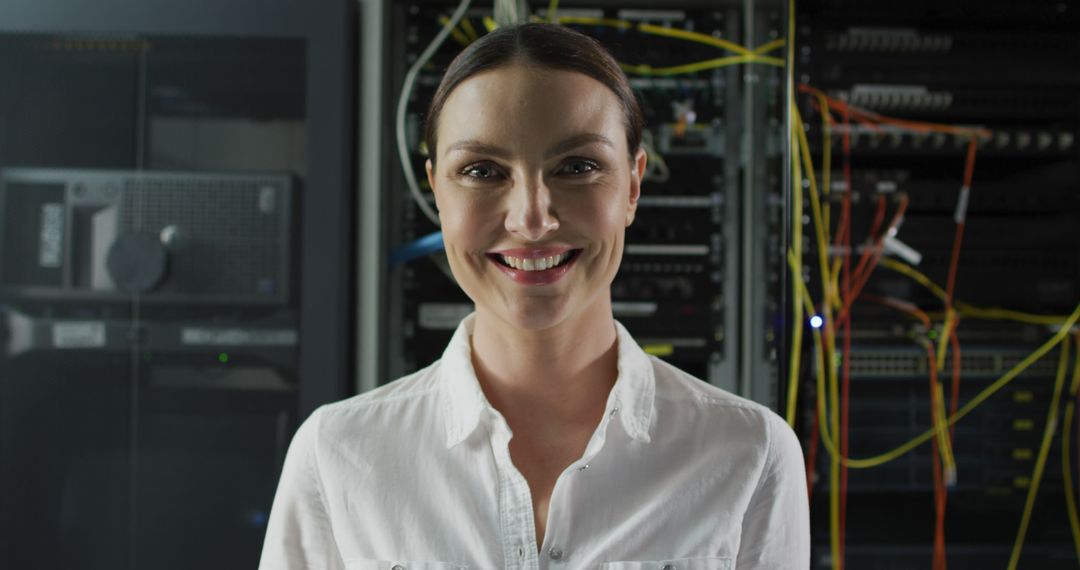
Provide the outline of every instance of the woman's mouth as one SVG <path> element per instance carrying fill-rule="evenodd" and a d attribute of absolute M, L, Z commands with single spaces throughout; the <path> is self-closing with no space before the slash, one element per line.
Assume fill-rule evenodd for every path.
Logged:
<path fill-rule="evenodd" d="M 580 250 L 569 250 L 560 254 L 546 257 L 534 258 L 522 258 L 499 254 L 493 254 L 498 262 L 507 267 L 524 271 L 543 271 L 563 265 L 565 263 Z"/>
<path fill-rule="evenodd" d="M 574 263 L 582 249 L 570 249 L 558 254 L 547 256 L 519 257 L 501 253 L 489 253 L 488 257 L 500 270 L 514 281 L 525 284 L 538 285 L 553 283 L 562 277 Z"/>

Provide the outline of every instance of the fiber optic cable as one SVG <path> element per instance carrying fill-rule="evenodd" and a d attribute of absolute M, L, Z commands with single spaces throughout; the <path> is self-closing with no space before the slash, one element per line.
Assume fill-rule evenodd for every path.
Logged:
<path fill-rule="evenodd" d="M 819 93 L 827 98 L 831 106 L 840 111 L 847 111 L 857 120 L 886 125 L 901 129 L 920 133 L 937 132 L 967 137 L 985 138 L 993 136 L 993 131 L 984 128 L 960 126 L 922 121 L 915 121 L 890 117 L 852 105 L 842 100 L 831 97 L 818 89 L 806 84 L 799 84 L 798 90 L 809 93 Z"/>
<path fill-rule="evenodd" d="M 827 448 L 835 449 L 837 444 L 831 438 L 830 431 L 827 425 L 832 417 L 828 411 L 826 403 L 825 388 L 826 365 L 825 360 L 825 348 L 820 328 L 814 328 L 812 332 L 814 343 L 815 362 L 817 370 L 817 412 L 819 433 Z M 833 568 L 838 568 L 843 565 L 840 556 L 838 503 L 839 487 L 837 460 L 840 454 L 833 454 L 831 458 L 832 463 L 830 471 L 830 550 L 832 554 Z M 813 315 L 813 304 L 805 283 L 800 278 L 793 281 L 794 294 L 800 298 L 802 306 L 808 318 Z M 797 275 L 800 271 L 800 266 L 793 250 L 789 249 L 787 257 L 789 268 Z M 801 321 L 801 315 L 797 315 L 795 320 Z"/>
<path fill-rule="evenodd" d="M 467 17 L 463 17 L 460 23 L 461 28 L 470 39 L 470 43 L 479 39 L 479 35 L 476 31 L 472 24 L 471 20 Z"/>
<path fill-rule="evenodd" d="M 797 152 L 798 141 L 793 133 L 789 141 L 791 152 L 792 179 L 791 186 L 793 209 L 791 236 L 792 244 L 791 253 L 796 261 L 791 268 L 793 293 L 792 343 L 790 357 L 788 397 L 786 417 L 789 424 L 794 428 L 797 397 L 799 385 L 798 378 L 799 365 L 802 349 L 803 319 L 801 314 L 804 300 L 798 288 L 802 281 L 801 270 L 802 246 L 802 232 L 801 223 L 803 207 L 803 200 L 801 188 L 802 173 Z"/>
<path fill-rule="evenodd" d="M 1062 342 L 1080 317 L 1080 305 L 1078 305 L 1052 337 L 1019 362 L 989 386 L 981 391 L 946 420 L 945 427 L 951 427 L 1012 381 L 1051 350 Z M 829 453 L 838 455 L 841 462 L 852 468 L 869 468 L 884 464 L 902 456 L 934 437 L 940 428 L 935 427 L 889 451 L 874 456 L 863 458 L 854 458 L 839 456 L 838 450 L 827 437 L 822 438 Z M 824 383 L 821 378 L 818 383 Z"/>
<path fill-rule="evenodd" d="M 763 55 L 785 46 L 786 42 L 784 38 L 778 38 L 755 48 L 751 51 L 755 55 Z"/>
<path fill-rule="evenodd" d="M 839 410 L 840 404 L 839 389 L 835 359 L 835 327 L 832 316 L 832 287 L 830 281 L 831 272 L 828 260 L 828 241 L 825 235 L 822 207 L 805 130 L 798 109 L 792 104 L 791 113 L 794 131 L 797 137 L 797 148 L 805 170 L 809 192 L 818 252 L 819 269 L 822 282 L 823 296 L 822 307 L 825 332 L 826 356 L 825 360 L 828 367 L 830 410 L 828 420 L 832 434 L 840 434 L 840 419 Z M 838 456 L 834 456 L 830 470 L 830 524 L 837 528 L 832 541 L 833 557 L 842 568 L 843 554 L 841 514 L 841 467 Z M 801 194 L 802 184 L 796 186 Z"/>
<path fill-rule="evenodd" d="M 462 31 L 455 26 L 451 28 L 451 35 L 457 43 L 458 43 L 463 47 L 467 47 L 471 42 L 470 38 Z M 446 15 L 439 15 L 438 20 L 439 24 L 443 26 L 447 26 L 451 20 Z"/>
<path fill-rule="evenodd" d="M 1074 335 L 1077 350 L 1071 384 L 1069 390 L 1069 399 L 1067 403 L 1065 412 L 1062 439 L 1062 450 L 1061 454 L 1062 462 L 1063 480 L 1067 510 L 1071 533 L 1079 562 L 1080 560 L 1080 517 L 1077 512 L 1077 505 L 1072 482 L 1070 450 L 1071 427 L 1077 398 L 1080 387 L 1080 333 Z"/>
<path fill-rule="evenodd" d="M 434 232 L 396 249 L 391 252 L 388 258 L 388 262 L 390 266 L 394 266 L 406 263 L 415 259 L 427 256 L 445 249 L 442 232 Z"/>
<path fill-rule="evenodd" d="M 762 63 L 784 68 L 785 62 L 781 59 L 764 55 L 784 45 L 786 40 L 780 39 L 771 41 L 756 48 L 751 49 L 733 42 L 698 32 L 670 28 L 644 23 L 635 24 L 625 20 L 576 16 L 559 16 L 554 19 L 561 24 L 570 24 L 612 27 L 625 30 L 633 29 L 645 34 L 660 36 L 707 45 L 734 52 L 736 56 L 703 61 L 665 68 L 652 68 L 647 65 L 638 65 L 624 64 L 624 71 L 648 75 L 675 75 L 741 63 Z"/>
<path fill-rule="evenodd" d="M 782 59 L 750 55 L 739 55 L 707 60 L 686 64 L 668 67 L 653 67 L 647 64 L 632 64 L 620 63 L 620 67 L 627 73 L 636 75 L 655 76 L 668 76 L 686 74 L 745 63 L 760 63 L 780 67 L 784 66 Z"/>
<path fill-rule="evenodd" d="M 943 425 L 946 418 L 943 392 L 940 384 L 936 364 L 937 358 L 933 343 L 923 335 L 915 341 L 926 350 L 929 375 L 929 399 L 931 422 L 936 430 L 936 439 L 932 439 L 932 470 L 934 490 L 935 524 L 933 554 L 933 569 L 944 570 L 946 563 L 945 554 L 944 525 L 946 501 L 946 486 L 950 473 L 955 474 L 955 463 L 948 438 L 948 431 Z M 863 299 L 881 304 L 905 313 L 921 323 L 924 331 L 929 332 L 933 322 L 927 314 L 912 303 L 888 297 L 881 297 L 874 295 L 863 295 Z"/>
<path fill-rule="evenodd" d="M 1055 381 L 1051 405 L 1048 413 L 1042 441 L 1031 480 L 1019 528 L 1008 566 L 1008 570 L 1015 570 L 1017 566 L 1028 527 L 1051 443 L 1057 427 L 1058 413 L 1058 408 L 1066 374 L 1070 343 L 1063 341 L 1061 349 L 1058 369 Z"/>
<path fill-rule="evenodd" d="M 987 320 L 1009 320 L 1029 324 L 1053 326 L 1062 324 L 1069 317 L 1062 315 L 1043 315 L 1006 309 L 977 307 L 957 300 L 954 304 L 959 315 L 968 318 Z M 921 285 L 943 301 L 946 296 L 945 290 L 931 280 L 924 274 L 907 264 L 891 258 L 884 257 L 878 262 L 882 267 L 907 276 Z"/>
<path fill-rule="evenodd" d="M 802 174 L 799 162 L 798 141 L 794 132 L 793 124 L 789 119 L 789 128 L 788 145 L 792 171 L 790 188 L 793 207 L 793 214 L 791 222 L 791 253 L 796 261 L 791 266 L 793 315 L 792 320 L 792 344 L 790 349 L 788 395 L 786 418 L 790 426 L 794 428 L 799 380 L 800 360 L 802 348 L 803 319 L 802 321 L 803 299 L 799 287 L 802 282 L 801 270 L 802 250 L 802 234 L 801 221 L 803 214 L 803 208 L 801 182 Z M 793 0 L 789 0 L 788 11 L 788 22 L 786 47 L 787 57 L 786 78 L 787 108 L 790 115 L 795 108 L 794 73 L 795 12 Z"/>
<path fill-rule="evenodd" d="M 398 101 L 395 116 L 395 131 L 398 154 L 406 184 L 418 208 L 436 226 L 440 225 L 438 215 L 421 193 L 411 161 L 405 133 L 405 120 L 407 105 L 420 71 L 453 31 L 469 7 L 471 0 L 462 0 L 447 22 L 409 69 L 406 74 Z M 436 149 L 430 149 L 432 153 Z"/>

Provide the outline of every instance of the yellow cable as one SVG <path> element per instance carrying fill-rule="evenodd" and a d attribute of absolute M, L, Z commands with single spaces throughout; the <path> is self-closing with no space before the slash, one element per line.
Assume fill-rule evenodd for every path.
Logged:
<path fill-rule="evenodd" d="M 482 20 L 485 27 L 488 33 L 493 32 L 498 26 L 497 22 L 493 18 L 489 16 L 484 16 Z"/>
<path fill-rule="evenodd" d="M 946 310 L 945 317 L 938 343 L 937 362 L 931 364 L 937 367 L 938 372 L 943 372 L 944 368 L 947 343 L 951 334 L 956 318 L 955 310 L 951 307 Z"/>
<path fill-rule="evenodd" d="M 700 33 L 657 26 L 645 23 L 635 24 L 625 20 L 576 16 L 554 16 L 557 0 L 552 0 L 549 10 L 549 20 L 564 24 L 571 24 L 605 26 L 626 30 L 635 28 L 643 33 L 674 38 L 717 47 L 734 52 L 739 55 L 706 60 L 668 67 L 653 67 L 647 64 L 620 64 L 624 72 L 641 75 L 658 76 L 667 76 L 685 74 L 733 65 L 759 63 L 783 68 L 785 64 L 783 59 L 765 56 L 765 54 L 787 43 L 783 39 L 775 40 L 751 50 L 736 43 Z"/>
<path fill-rule="evenodd" d="M 782 37 L 757 47 L 752 50 L 753 55 L 763 55 L 786 45 L 786 41 Z"/>
<path fill-rule="evenodd" d="M 809 145 L 805 133 L 803 123 L 796 107 L 792 106 L 791 111 L 794 123 L 793 129 L 798 137 L 798 148 L 800 152 L 809 185 L 812 212 L 814 220 L 815 233 L 818 249 L 819 269 L 821 273 L 825 307 L 831 309 L 829 301 L 828 303 L 830 285 L 829 280 L 831 273 L 828 260 L 828 243 L 825 233 L 821 204 L 811 157 L 809 153 Z M 828 319 L 825 326 L 829 326 Z"/>
<path fill-rule="evenodd" d="M 1015 570 L 1018 562 L 1029 523 L 1051 443 L 1053 439 L 1057 426 L 1059 402 L 1066 375 L 1070 343 L 1064 342 L 1062 346 L 1051 405 L 1048 413 L 1042 441 L 1029 488 L 1021 521 L 1007 570 Z"/>
<path fill-rule="evenodd" d="M 469 18 L 463 17 L 460 22 L 461 27 L 470 39 L 470 41 L 474 41 L 479 39 L 479 35 L 478 35 Z"/>
<path fill-rule="evenodd" d="M 842 267 L 843 259 L 838 257 L 833 259 L 832 267 L 830 273 L 829 280 L 830 292 L 830 296 L 832 304 L 832 308 L 838 310 L 842 308 L 842 299 L 840 298 L 839 287 L 840 270 Z"/>
<path fill-rule="evenodd" d="M 697 32 L 666 27 L 645 23 L 635 24 L 626 20 L 575 16 L 559 16 L 554 20 L 561 24 L 596 25 L 614 27 L 621 29 L 631 29 L 635 28 L 641 32 L 647 34 L 674 38 L 724 49 L 740 55 L 755 58 L 775 49 L 784 44 L 784 40 L 775 40 L 759 47 L 753 51 L 746 47 L 730 41 Z"/>
<path fill-rule="evenodd" d="M 965 303 L 958 302 L 954 304 L 960 311 L 962 315 L 969 317 L 990 320 L 1009 320 L 1031 324 L 1046 325 L 1059 325 L 1063 323 L 1067 320 L 1067 316 L 1041 315 L 1005 309 L 993 308 L 981 308 L 972 306 Z"/>
<path fill-rule="evenodd" d="M 860 458 L 840 457 L 840 461 L 850 468 L 858 469 L 876 467 L 900 457 L 934 437 L 939 429 L 947 429 L 956 423 L 1013 380 L 1060 343 L 1064 339 L 1080 317 L 1080 304 L 1066 320 L 1061 327 L 1051 338 L 1009 370 L 1001 377 L 978 394 L 951 416 L 943 426 L 933 428 L 889 451 L 872 457 Z M 832 454 L 839 455 L 838 450 L 830 446 L 831 442 L 828 438 L 823 438 L 827 451 Z M 824 396 L 820 391 L 823 385 L 819 389 L 819 398 Z"/>
<path fill-rule="evenodd" d="M 1042 315 L 1005 309 L 976 307 L 960 301 L 955 301 L 954 306 L 959 315 L 969 318 L 989 320 L 1009 320 L 1031 324 L 1044 325 L 1059 325 L 1067 320 L 1068 316 L 1056 315 Z M 925 275 L 909 265 L 897 260 L 883 256 L 879 262 L 880 266 L 902 274 L 922 285 L 944 302 L 947 295 L 944 290 Z"/>
<path fill-rule="evenodd" d="M 821 436 L 827 448 L 836 449 L 840 444 L 833 440 L 830 432 L 835 435 L 837 431 L 826 426 L 836 415 L 836 399 L 830 394 L 833 408 L 830 414 L 826 405 L 825 388 L 826 368 L 826 351 L 819 328 L 814 328 L 813 333 L 817 374 L 816 383 L 818 392 L 817 405 L 819 420 L 818 425 Z M 830 545 L 834 569 L 840 568 L 839 515 L 839 454 L 834 452 L 831 456 L 830 471 Z M 803 299 L 803 305 L 808 317 L 812 315 L 813 302 L 804 282 L 800 280 L 795 284 L 798 289 L 797 295 Z M 793 269 L 798 267 L 793 252 L 788 250 L 788 263 Z"/>
<path fill-rule="evenodd" d="M 463 46 L 468 46 L 470 42 L 467 36 L 456 27 L 451 30 L 451 34 L 454 39 Z M 445 26 L 449 23 L 449 19 L 446 15 L 441 15 L 437 18 L 440 25 Z"/>
<path fill-rule="evenodd" d="M 653 67 L 647 64 L 630 64 L 620 63 L 620 67 L 628 74 L 655 76 L 666 76 L 686 74 L 733 65 L 748 63 L 760 63 L 779 67 L 783 67 L 783 60 L 776 58 L 757 56 L 745 56 L 741 55 L 713 59 L 667 67 Z"/>
<path fill-rule="evenodd" d="M 825 357 L 829 382 L 829 394 L 833 412 L 829 420 L 834 434 L 839 433 L 838 365 L 836 355 L 836 333 L 832 317 L 832 298 L 831 273 L 828 262 L 828 242 L 826 238 L 822 212 L 815 174 L 803 123 L 797 108 L 793 105 L 791 111 L 794 123 L 793 129 L 798 137 L 798 145 L 809 184 L 812 211 L 818 247 L 819 270 L 821 274 L 823 293 L 823 315 L 826 352 Z"/>
<path fill-rule="evenodd" d="M 946 299 L 947 295 L 943 288 L 942 288 L 932 281 L 924 274 L 909 265 L 888 257 L 882 256 L 879 261 L 879 266 L 883 267 L 902 274 L 922 285 L 943 301 Z"/>
<path fill-rule="evenodd" d="M 636 28 L 642 32 L 648 34 L 676 38 L 721 48 L 743 55 L 749 56 L 753 54 L 748 48 L 730 41 L 697 32 L 664 27 L 641 22 Z"/>
<path fill-rule="evenodd" d="M 821 110 L 823 146 L 822 167 L 822 189 L 825 196 L 829 196 L 831 189 L 831 164 L 832 160 L 831 155 L 831 120 L 828 100 L 823 93 L 815 93 Z M 826 235 L 831 235 L 830 226 L 830 203 L 827 199 L 825 206 L 824 218 L 825 230 Z"/>
<path fill-rule="evenodd" d="M 936 382 L 934 388 L 934 424 L 937 429 L 938 444 L 947 486 L 955 485 L 957 468 L 948 429 L 942 427 L 947 416 L 943 388 L 941 382 Z"/>
<path fill-rule="evenodd" d="M 822 278 L 824 323 L 826 330 L 825 339 L 830 348 L 827 354 L 830 365 L 832 356 L 835 352 L 834 338 L 831 320 L 832 298 L 835 290 L 831 283 L 832 272 L 829 267 L 828 260 L 828 245 L 815 173 L 809 151 L 809 146 L 798 109 L 793 105 L 791 111 L 794 124 L 793 128 L 800 143 L 795 147 L 799 150 L 809 186 L 816 241 L 818 246 L 819 270 Z"/>
<path fill-rule="evenodd" d="M 1077 346 L 1077 355 L 1074 361 L 1074 368 L 1064 420 L 1062 442 L 1062 460 L 1063 480 L 1067 509 L 1071 532 L 1078 559 L 1080 561 L 1080 517 L 1077 512 L 1077 507 L 1072 484 L 1070 450 L 1071 426 L 1075 405 L 1075 401 L 1080 383 L 1080 334 L 1074 335 Z"/>
<path fill-rule="evenodd" d="M 802 281 L 801 269 L 802 255 L 802 235 L 801 222 L 803 211 L 801 184 L 802 175 L 797 150 L 798 142 L 792 131 L 788 139 L 792 172 L 791 187 L 793 206 L 791 248 L 788 253 L 791 272 L 793 302 L 792 343 L 789 361 L 789 384 L 786 416 L 789 424 L 794 428 L 799 382 L 799 375 L 803 333 L 802 316 L 804 299 L 799 286 L 806 286 Z M 787 35 L 787 54 L 789 65 L 786 70 L 786 89 L 789 110 L 794 108 L 793 57 L 794 31 L 794 0 L 789 0 L 789 17 Z"/>
<path fill-rule="evenodd" d="M 797 140 L 793 132 L 789 142 L 791 146 L 792 188 L 793 213 L 792 220 L 792 247 L 789 251 L 793 294 L 792 341 L 789 363 L 789 384 L 786 417 L 788 424 L 794 427 L 798 394 L 800 362 L 802 347 L 803 322 L 802 317 L 804 299 L 799 288 L 802 283 L 801 267 L 802 251 L 802 234 L 801 223 L 803 208 L 803 198 L 801 190 L 801 182 L 802 174 L 797 151 Z"/>
<path fill-rule="evenodd" d="M 558 6 L 558 0 L 550 0 L 548 8 L 548 21 L 553 22 L 558 22 L 557 12 Z"/>

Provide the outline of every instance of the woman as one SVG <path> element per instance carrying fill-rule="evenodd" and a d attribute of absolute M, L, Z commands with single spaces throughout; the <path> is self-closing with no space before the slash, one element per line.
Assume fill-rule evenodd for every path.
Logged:
<path fill-rule="evenodd" d="M 643 122 L 635 97 L 616 62 L 592 39 L 556 25 L 529 24 L 497 30 L 474 43 L 452 62 L 430 106 L 426 136 L 431 155 L 426 171 L 437 201 L 450 268 L 477 308 L 460 326 L 441 359 L 425 369 L 363 395 L 319 408 L 300 428 L 289 450 L 267 532 L 261 568 L 563 568 L 656 569 L 807 568 L 809 559 L 807 502 L 800 447 L 789 427 L 768 409 L 706 384 L 644 353 L 612 315 L 610 287 L 622 257 L 624 233 L 634 218 L 647 158 L 640 144 Z"/>

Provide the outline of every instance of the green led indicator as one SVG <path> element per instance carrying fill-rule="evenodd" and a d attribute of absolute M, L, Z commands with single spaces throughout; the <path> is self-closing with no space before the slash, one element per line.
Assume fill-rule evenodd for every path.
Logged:
<path fill-rule="evenodd" d="M 936 340 L 938 337 L 938 331 L 935 329 L 931 329 L 928 333 L 929 338 L 932 340 Z"/>
<path fill-rule="evenodd" d="M 228 354 L 223 352 L 218 355 L 218 358 L 219 362 L 223 363 L 223 364 L 228 362 L 229 358 Z"/>

